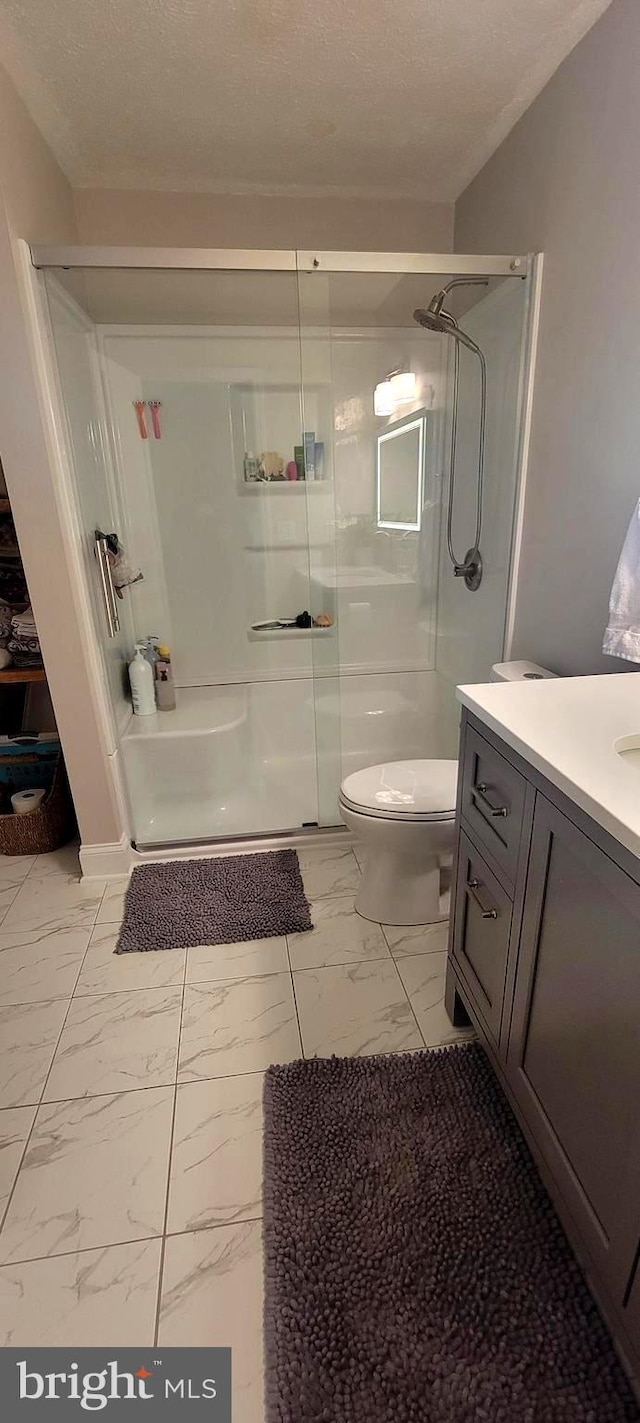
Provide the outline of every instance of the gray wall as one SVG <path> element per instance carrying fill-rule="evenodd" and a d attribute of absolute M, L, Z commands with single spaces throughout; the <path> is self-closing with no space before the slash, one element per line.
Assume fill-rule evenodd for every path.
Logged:
<path fill-rule="evenodd" d="M 600 653 L 609 590 L 626 529 L 640 486 L 640 0 L 615 0 L 611 8 L 581 42 L 459 200 L 456 209 L 455 250 L 471 252 L 545 251 L 543 298 L 514 656 L 532 658 L 562 673 L 619 672 L 632 665 Z"/>
<path fill-rule="evenodd" d="M 316 248 L 323 250 L 452 251 L 454 205 L 417 200 L 378 201 L 370 199 L 281 197 L 254 195 L 222 195 L 176 192 L 80 189 L 74 192 L 80 241 L 103 244 L 264 248 Z"/>

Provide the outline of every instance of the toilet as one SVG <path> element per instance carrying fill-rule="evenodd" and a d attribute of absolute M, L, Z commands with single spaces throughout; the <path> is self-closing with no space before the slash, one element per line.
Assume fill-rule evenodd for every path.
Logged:
<path fill-rule="evenodd" d="M 342 782 L 339 798 L 340 817 L 366 849 L 366 860 L 355 904 L 356 911 L 367 920 L 396 925 L 435 923 L 448 918 L 449 908 L 442 872 L 450 864 L 453 847 L 458 764 L 456 760 L 423 759 L 383 763 L 354 772 Z M 556 676 L 552 672 L 526 660 L 494 664 L 491 681 L 534 680 Z"/>

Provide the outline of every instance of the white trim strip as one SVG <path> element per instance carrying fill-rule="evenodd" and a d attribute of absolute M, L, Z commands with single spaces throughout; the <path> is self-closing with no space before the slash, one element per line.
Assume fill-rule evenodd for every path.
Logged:
<path fill-rule="evenodd" d="M 503 647 L 503 661 L 511 659 L 514 638 L 519 570 L 523 537 L 525 503 L 530 451 L 537 352 L 541 309 L 544 254 L 539 252 L 532 260 L 524 358 L 520 396 L 519 434 L 516 469 L 516 495 L 513 518 L 509 578 L 505 616 L 505 625 Z"/>
<path fill-rule="evenodd" d="M 31 260 L 34 267 L 81 268 L 160 269 L 177 270 L 242 270 L 297 271 L 296 254 L 294 250 L 243 249 L 158 248 L 36 244 L 31 245 Z"/>
<path fill-rule="evenodd" d="M 493 255 L 483 256 L 446 253 L 410 253 L 244 249 L 161 248 L 40 244 L 31 244 L 31 261 L 35 267 L 170 270 L 236 270 L 351 272 L 375 273 L 517 276 L 523 278 L 529 274 L 531 258 L 527 255 Z"/>
<path fill-rule="evenodd" d="M 530 261 L 529 255 L 490 255 L 486 256 L 446 253 L 410 253 L 323 251 L 297 251 L 298 270 L 308 272 L 347 272 L 413 274 L 515 276 L 525 279 L 529 273 Z"/>

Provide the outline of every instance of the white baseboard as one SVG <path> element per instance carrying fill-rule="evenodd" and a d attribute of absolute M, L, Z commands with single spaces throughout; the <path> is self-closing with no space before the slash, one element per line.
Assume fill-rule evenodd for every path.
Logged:
<path fill-rule="evenodd" d="M 90 845 L 81 844 L 79 855 L 83 879 L 109 879 L 129 874 L 132 865 L 134 853 L 127 837 L 124 833 L 119 842 Z"/>
<path fill-rule="evenodd" d="M 308 833 L 296 833 L 280 836 L 264 836 L 251 839 L 219 841 L 214 844 L 197 843 L 159 849 L 140 850 L 134 849 L 124 834 L 120 842 L 110 844 L 82 845 L 79 852 L 83 879 L 110 879 L 128 875 L 134 866 L 195 858 L 213 858 L 291 848 L 299 850 L 317 848 L 348 848 L 356 841 L 351 831 L 337 827 Z"/>

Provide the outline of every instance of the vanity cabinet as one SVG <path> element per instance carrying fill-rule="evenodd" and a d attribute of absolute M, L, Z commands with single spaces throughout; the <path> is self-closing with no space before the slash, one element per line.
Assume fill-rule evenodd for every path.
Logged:
<path fill-rule="evenodd" d="M 510 895 L 467 835 L 461 830 L 459 839 L 454 911 L 457 927 L 452 951 L 456 966 L 463 977 L 487 1028 L 495 1043 L 499 1041 L 504 998 L 504 993 L 513 911 Z"/>
<path fill-rule="evenodd" d="M 447 977 L 447 1008 L 457 1022 L 466 1011 L 482 1036 L 498 1075 L 517 1114 L 567 1232 L 629 1366 L 640 1376 L 640 866 L 636 860 L 491 732 L 466 713 L 463 718 L 456 850 Z"/>
<path fill-rule="evenodd" d="M 507 879 L 513 884 L 517 870 L 526 787 L 526 781 L 504 756 L 488 743 L 485 738 L 469 727 L 464 742 L 461 813 L 469 827 L 495 860 Z"/>

